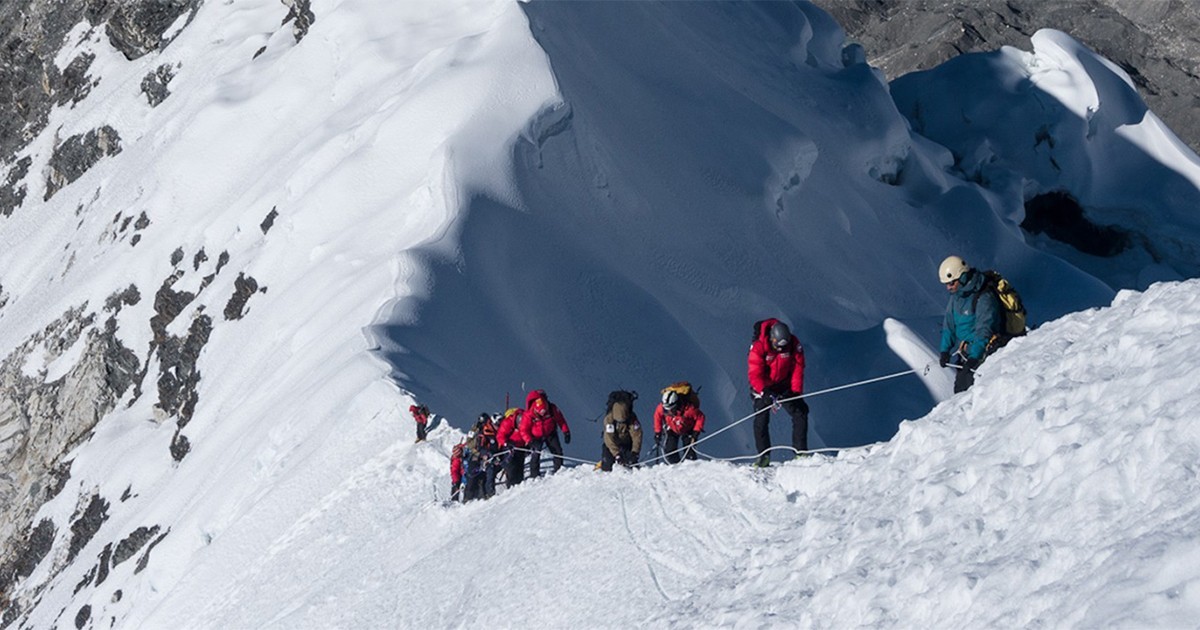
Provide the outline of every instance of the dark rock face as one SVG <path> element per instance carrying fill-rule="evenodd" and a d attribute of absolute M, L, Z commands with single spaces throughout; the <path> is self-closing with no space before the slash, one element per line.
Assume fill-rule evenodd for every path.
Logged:
<path fill-rule="evenodd" d="M 88 543 L 108 517 L 108 511 L 109 503 L 97 494 L 92 496 L 87 506 L 70 525 L 72 535 L 68 551 L 68 561 L 74 558 L 83 547 Z"/>
<path fill-rule="evenodd" d="M 91 609 L 90 605 L 84 605 L 79 610 L 74 620 L 75 627 L 78 629 L 82 629 L 91 618 Z"/>
<path fill-rule="evenodd" d="M 15 581 L 29 576 L 49 552 L 53 545 L 56 529 L 52 521 L 48 519 L 42 519 L 22 541 L 14 541 L 14 546 L 22 551 L 16 557 L 0 566 L 0 604 L 4 603 L 5 598 L 2 594 L 7 593 L 10 587 Z"/>
<path fill-rule="evenodd" d="M 993 51 L 1005 45 L 1031 50 L 1030 36 L 1042 27 L 1064 31 L 1123 68 L 1137 86 L 1145 102 L 1193 150 L 1200 148 L 1200 41 L 1194 34 L 1200 32 L 1200 3 L 1173 0 L 813 0 L 844 27 L 849 38 L 860 42 L 866 50 L 869 63 L 885 71 L 889 80 L 914 71 L 926 70 L 963 53 Z"/>
<path fill-rule="evenodd" d="M 143 526 L 138 528 L 127 537 L 119 542 L 112 556 L 112 566 L 114 567 L 131 558 L 148 542 L 159 532 L 160 528 L 158 525 L 148 528 Z"/>
<path fill-rule="evenodd" d="M 260 228 L 264 235 L 273 227 L 275 220 L 278 216 L 277 208 L 273 207 L 260 225 Z"/>
<path fill-rule="evenodd" d="M 169 415 L 177 415 L 177 423 L 181 429 L 191 420 L 198 398 L 196 389 L 201 379 L 197 364 L 200 352 L 207 342 L 212 331 L 212 320 L 206 314 L 195 317 L 185 337 L 168 337 L 159 348 L 160 364 L 160 374 L 158 382 L 159 401 L 157 405 L 161 411 Z"/>
<path fill-rule="evenodd" d="M 258 291 L 258 282 L 252 277 L 240 273 L 235 281 L 235 290 L 224 310 L 224 316 L 226 320 L 237 320 L 242 318 L 244 314 L 244 308 L 251 295 Z"/>
<path fill-rule="evenodd" d="M 102 550 L 98 558 L 98 571 L 95 583 L 97 586 L 105 581 L 109 573 L 110 563 L 110 559 L 112 552 L 112 544 L 108 543 Z"/>
<path fill-rule="evenodd" d="M 15 209 L 23 203 L 27 192 L 27 186 L 21 183 L 28 173 L 32 161 L 28 156 L 17 161 L 10 170 L 3 184 L 0 184 L 0 213 L 4 216 L 11 216 Z"/>
<path fill-rule="evenodd" d="M 141 90 L 152 107 L 156 107 L 168 98 L 171 93 L 168 86 L 175 75 L 175 69 L 169 65 L 164 64 L 160 66 L 153 72 L 146 75 L 141 82 Z"/>
<path fill-rule="evenodd" d="M 286 24 L 290 21 L 293 21 L 293 33 L 297 43 L 301 41 L 306 35 L 313 22 L 315 21 L 315 16 L 311 9 L 311 0 L 282 0 L 284 4 L 289 6 L 289 11 L 283 20 L 282 24 Z"/>
<path fill-rule="evenodd" d="M 62 86 L 56 98 L 57 104 L 62 105 L 68 103 L 77 103 L 86 98 L 93 86 L 92 80 L 87 72 L 96 56 L 89 53 L 77 56 L 62 72 Z"/>
<path fill-rule="evenodd" d="M 70 137 L 56 148 L 49 162 L 46 186 L 45 200 L 49 200 L 56 192 L 79 178 L 102 158 L 120 153 L 121 149 L 119 133 L 108 125 L 83 134 Z"/>
<path fill-rule="evenodd" d="M 124 54 L 127 59 L 134 60 L 154 50 L 165 48 L 174 39 L 174 34 L 168 34 L 168 29 L 185 13 L 194 13 L 201 0 L 142 0 L 119 6 L 108 20 L 107 34 L 112 45 Z M 108 4 L 104 1 L 95 4 Z"/>
<path fill-rule="evenodd" d="M 150 555 L 154 548 L 165 539 L 170 532 L 169 528 L 168 530 L 157 537 L 154 541 L 150 543 L 145 552 L 139 560 L 134 572 L 136 574 L 142 572 L 148 565 Z"/>
<path fill-rule="evenodd" d="M 47 126 L 52 107 L 83 101 L 97 83 L 89 74 L 94 55 L 79 54 L 61 71 L 54 61 L 71 29 L 81 22 L 106 29 L 110 42 L 130 60 L 166 47 L 181 29 L 171 30 L 180 18 L 189 21 L 203 0 L 6 0 L 0 3 L 0 164 L 25 163 L 21 169 L 10 169 L 0 189 L 0 214 L 10 215 L 24 201 L 26 186 L 22 183 L 30 163 L 18 153 Z M 120 151 L 118 131 L 106 126 L 80 137 L 70 138 L 58 148 L 49 173 L 45 200 L 94 165 L 99 157 Z M 153 106 L 169 95 L 166 86 L 174 75 L 170 68 L 159 68 L 142 86 Z"/>
<path fill-rule="evenodd" d="M 0 442 L 0 505 L 0 540 L 5 545 L 0 551 L 0 579 L 22 579 L 25 568 L 32 570 L 44 555 L 41 550 L 47 535 L 53 545 L 52 524 L 39 523 L 30 536 L 21 536 L 40 504 L 61 492 L 70 477 L 70 461 L 63 461 L 63 455 L 87 436 L 96 423 L 112 410 L 140 373 L 139 358 L 116 338 L 116 314 L 123 306 L 140 300 L 136 288 L 131 287 L 106 299 L 104 309 L 114 316 L 99 322 L 97 313 L 87 311 L 86 306 L 71 309 L 0 361 L 0 434 L 5 436 Z M 103 522 L 108 503 L 96 495 L 86 499 L 88 505 L 72 520 L 68 554 L 54 556 L 60 565 L 63 555 L 74 558 Z M 60 356 L 77 344 L 85 344 L 80 361 L 62 377 L 47 383 L 43 377 L 27 375 L 22 368 L 33 353 L 44 353 L 51 358 Z"/>

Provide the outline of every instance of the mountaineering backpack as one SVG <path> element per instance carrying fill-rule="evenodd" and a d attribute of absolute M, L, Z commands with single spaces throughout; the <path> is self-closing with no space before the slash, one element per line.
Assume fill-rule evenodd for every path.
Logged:
<path fill-rule="evenodd" d="M 1002 346 L 1011 338 L 1024 335 L 1026 331 L 1026 311 L 1020 296 L 1010 282 L 997 271 L 993 270 L 983 271 L 984 279 L 983 289 L 975 296 L 972 307 L 976 307 L 982 290 L 990 291 L 996 296 L 1003 315 L 1003 330 L 989 342 L 989 351 Z"/>
<path fill-rule="evenodd" d="M 763 324 L 770 319 L 763 319 L 765 320 L 760 320 L 755 323 L 753 333 L 751 339 L 751 344 L 757 341 L 762 333 L 761 329 Z"/>
<path fill-rule="evenodd" d="M 632 414 L 633 408 L 633 402 L 637 399 L 638 395 L 635 391 L 617 390 L 610 392 L 606 405 L 606 414 L 610 414 L 615 403 L 624 403 Z"/>
<path fill-rule="evenodd" d="M 700 401 L 698 394 L 698 390 L 691 385 L 689 381 L 680 381 L 670 385 L 662 390 L 663 395 L 671 390 L 678 394 L 685 404 L 689 404 L 699 409 Z"/>

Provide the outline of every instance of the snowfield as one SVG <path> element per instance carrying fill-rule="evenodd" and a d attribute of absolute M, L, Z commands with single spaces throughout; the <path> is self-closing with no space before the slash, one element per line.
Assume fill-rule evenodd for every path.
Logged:
<path fill-rule="evenodd" d="M 1121 292 L 1113 306 L 1065 317 L 1019 339 L 983 366 L 974 389 L 941 404 L 925 418 L 904 423 L 891 443 L 798 460 L 766 471 L 707 461 L 604 474 L 582 467 L 503 491 L 490 501 L 444 508 L 446 455 L 458 433 L 439 429 L 430 445 L 398 444 L 357 465 L 314 508 L 252 550 L 240 549 L 241 561 L 205 561 L 145 619 L 133 615 L 143 627 L 476 627 L 482 625 L 567 627 L 692 626 L 907 627 L 1191 627 L 1200 612 L 1200 479 L 1200 407 L 1192 358 L 1200 348 L 1200 281 L 1157 285 L 1145 293 Z"/>
<path fill-rule="evenodd" d="M 1060 33 L 1043 31 L 1035 51 L 982 60 L 994 73 L 949 66 L 910 89 L 887 85 L 827 15 L 808 3 L 519 3 L 506 0 L 313 0 L 316 22 L 298 43 L 277 0 L 204 3 L 168 46 L 131 63 L 111 47 L 101 29 L 76 28 L 57 61 L 95 53 L 89 99 L 54 110 L 51 126 L 30 144 L 29 202 L 0 221 L 0 345 L 23 378 L 51 388 L 85 355 L 85 334 L 66 347 L 36 336 L 74 308 L 86 333 L 105 330 L 138 357 L 141 382 L 61 456 L 70 470 L 24 531 L 48 522 L 46 550 L 3 595 L 15 628 L 746 627 L 1182 627 L 1200 620 L 1200 494 L 1197 490 L 1200 281 L 1184 280 L 1194 259 L 1198 160 L 1145 110 L 1126 76 Z M 681 378 L 699 384 L 711 435 L 750 412 L 744 362 L 752 322 L 773 315 L 788 321 L 806 346 L 809 392 L 912 369 L 917 373 L 812 399 L 812 444 L 842 449 L 757 471 L 737 464 L 753 442 L 745 422 L 702 447 L 714 460 L 599 474 L 586 463 L 469 505 L 449 505 L 448 455 L 474 417 L 544 387 L 569 418 L 575 438 L 565 454 L 586 462 L 599 454 L 598 416 L 609 389 L 641 390 L 636 409 L 649 424 L 658 388 Z M 950 398 L 950 372 L 929 364 L 947 296 L 933 274 L 949 252 L 1003 271 L 1022 293 L 1038 328 L 987 361 L 971 391 Z M 1024 195 L 1068 183 L 1085 202 L 1119 189 L 1121 228 L 1141 228 L 1138 249 L 1099 261 L 1021 230 Z M 42 174 L 58 141 L 107 124 L 121 133 L 122 147 L 45 201 Z M 959 96 L 1013 88 L 1015 119 L 984 110 L 965 127 Z M 168 99 L 151 108 L 138 85 L 162 63 L 176 68 Z M 409 403 L 428 402 L 436 417 L 428 443 L 415 445 Z M 173 382 L 190 379 L 190 412 L 163 402 Z M 927 136 L 896 104 L 919 92 Z M 190 363 L 168 363 L 186 342 L 200 345 Z M 1077 168 L 1058 178 L 1042 167 L 1056 157 Z M 133 285 L 141 297 L 112 308 L 110 298 Z"/>

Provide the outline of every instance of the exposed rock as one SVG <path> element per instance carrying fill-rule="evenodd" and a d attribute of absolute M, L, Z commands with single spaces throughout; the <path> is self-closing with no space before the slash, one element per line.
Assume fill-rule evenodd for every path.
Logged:
<path fill-rule="evenodd" d="M 169 451 L 174 461 L 179 462 L 189 453 L 191 448 L 190 441 L 181 432 L 177 432 L 172 441 Z M 139 570 L 142 564 L 139 563 Z"/>
<path fill-rule="evenodd" d="M 130 59 L 165 48 L 182 29 L 191 19 L 203 0 L 4 0 L 0 5 L 0 164 L 8 162 L 46 128 L 52 108 L 65 103 L 75 103 L 85 98 L 96 83 L 88 74 L 92 61 L 91 54 L 78 55 L 61 71 L 54 61 L 66 43 L 65 37 L 75 26 L 85 21 L 94 26 L 108 26 L 109 41 Z M 163 90 L 151 86 L 147 98 L 165 98 L 165 85 L 170 80 L 164 74 L 158 78 Z M 0 208 L 4 208 L 3 193 L 0 193 Z"/>
<path fill-rule="evenodd" d="M 182 261 L 184 257 L 184 253 L 181 247 L 175 250 L 172 254 L 170 260 L 172 267 L 177 266 Z"/>
<path fill-rule="evenodd" d="M 203 262 L 207 262 L 208 258 L 203 248 L 201 248 L 196 254 L 193 258 L 193 270 L 198 271 L 200 266 Z"/>
<path fill-rule="evenodd" d="M 140 302 L 141 297 L 138 289 L 135 285 L 131 284 L 124 290 L 114 294 L 107 299 L 104 308 L 106 312 L 118 312 L 123 305 L 135 305 Z"/>
<path fill-rule="evenodd" d="M 166 327 L 196 298 L 195 294 L 184 291 L 175 291 L 172 286 L 183 277 L 183 271 L 177 271 L 164 281 L 159 290 L 155 295 L 154 308 L 156 314 L 149 323 L 154 336 L 153 342 L 160 345 L 168 338 Z"/>
<path fill-rule="evenodd" d="M 93 494 L 86 507 L 72 522 L 70 527 L 72 534 L 69 545 L 67 561 L 73 560 L 81 549 L 88 543 L 108 517 L 107 511 L 110 504 L 98 494 Z"/>
<path fill-rule="evenodd" d="M 144 77 L 141 83 L 141 90 L 145 95 L 148 102 L 152 107 L 156 107 L 168 98 L 171 93 L 168 86 L 175 76 L 175 69 L 168 64 L 162 64 L 155 70 Z"/>
<path fill-rule="evenodd" d="M 27 186 L 22 182 L 28 173 L 32 161 L 28 156 L 16 162 L 10 170 L 4 183 L 0 187 L 0 215 L 9 216 L 23 203 L 27 193 Z"/>
<path fill-rule="evenodd" d="M 44 501 L 60 493 L 70 476 L 70 462 L 63 461 L 63 456 L 90 433 L 95 424 L 114 408 L 139 373 L 139 359 L 117 339 L 115 317 L 111 317 L 98 328 L 95 315 L 82 305 L 67 312 L 11 352 L 0 364 L 0 468 L 6 472 L 0 479 L 0 538 L 5 543 L 0 552 L 0 566 L 17 567 L 21 558 L 32 559 L 29 544 L 18 544 L 20 531 L 24 530 Z M 95 496 L 71 526 L 70 557 L 74 557 L 102 522 L 107 503 Z M 58 379 L 46 382 L 44 373 L 29 375 L 27 363 L 34 359 L 48 363 L 58 359 L 78 344 L 84 344 L 77 363 Z M 122 305 L 138 301 L 137 289 L 132 287 L 107 299 L 105 308 L 115 314 Z"/>
<path fill-rule="evenodd" d="M 143 526 L 138 528 L 123 540 L 119 542 L 112 556 L 112 566 L 115 567 L 133 556 L 160 531 L 160 527 L 156 525 L 149 528 Z"/>
<path fill-rule="evenodd" d="M 244 314 L 244 309 L 247 302 L 251 295 L 258 291 L 258 282 L 252 277 L 240 273 L 235 280 L 235 290 L 224 309 L 224 316 L 226 320 L 237 320 L 242 318 Z"/>
<path fill-rule="evenodd" d="M 289 11 L 280 25 L 293 21 L 293 34 L 298 44 L 306 35 L 313 22 L 315 21 L 315 16 L 311 9 L 311 0 L 282 0 L 283 3 L 289 7 Z"/>
<path fill-rule="evenodd" d="M 56 104 L 61 105 L 69 102 L 73 104 L 80 102 L 89 94 L 93 85 L 92 78 L 86 73 L 95 59 L 95 54 L 85 53 L 77 56 L 62 72 L 62 84 L 56 96 Z"/>
<path fill-rule="evenodd" d="M 260 225 L 260 228 L 265 236 L 273 225 L 275 220 L 278 216 L 277 208 L 273 207 Z"/>
<path fill-rule="evenodd" d="M 98 571 L 95 582 L 97 586 L 104 582 L 109 574 L 110 564 L 110 559 L 112 552 L 112 544 L 110 543 L 105 545 L 98 557 Z"/>
<path fill-rule="evenodd" d="M 200 4 L 202 0 L 140 0 L 120 5 L 108 21 L 107 34 L 112 45 L 125 55 L 127 59 L 134 60 L 152 51 L 164 49 L 179 32 L 169 32 L 170 27 L 183 15 L 190 12 L 187 19 L 190 22 L 195 10 Z"/>
<path fill-rule="evenodd" d="M 927 0 L 813 0 L 845 27 L 848 37 L 863 44 L 870 64 L 883 70 L 889 80 L 914 71 L 929 69 L 962 53 L 992 51 L 1006 44 L 1031 51 L 1030 35 L 1042 28 L 1062 30 L 1125 69 L 1149 106 L 1193 150 L 1200 148 L 1200 57 L 1200 3 L 1177 0 Z"/>
<path fill-rule="evenodd" d="M 172 337 L 165 339 L 159 349 L 160 363 L 160 374 L 158 382 L 159 400 L 157 406 L 168 415 L 177 415 L 178 426 L 182 428 L 190 421 L 198 399 L 197 389 L 201 376 L 196 364 L 201 351 L 208 340 L 212 330 L 212 320 L 206 315 L 201 314 L 194 318 L 186 336 L 182 338 Z"/>
<path fill-rule="evenodd" d="M 72 594 L 78 594 L 80 590 L 81 590 L 92 583 L 98 570 L 98 566 L 92 566 L 87 572 L 81 580 L 75 587 Z"/>
<path fill-rule="evenodd" d="M 91 605 L 84 605 L 79 610 L 74 620 L 75 627 L 78 629 L 82 629 L 91 617 Z"/>
<path fill-rule="evenodd" d="M 121 153 L 120 137 L 116 130 L 107 125 L 80 135 L 73 136 L 56 147 L 47 167 L 45 200 L 49 200 L 57 192 L 80 177 L 104 157 Z"/>
<path fill-rule="evenodd" d="M 17 555 L 0 566 L 0 594 L 7 593 L 11 585 L 19 579 L 27 578 L 47 555 L 52 547 L 56 532 L 56 528 L 51 520 L 43 519 L 22 539 L 11 543 L 14 550 L 18 550 Z M 0 603 L 5 598 L 0 595 Z"/>
<path fill-rule="evenodd" d="M 139 560 L 134 572 L 136 574 L 142 572 L 148 565 L 150 555 L 152 551 L 171 531 L 168 529 L 152 542 L 150 543 L 145 552 Z"/>

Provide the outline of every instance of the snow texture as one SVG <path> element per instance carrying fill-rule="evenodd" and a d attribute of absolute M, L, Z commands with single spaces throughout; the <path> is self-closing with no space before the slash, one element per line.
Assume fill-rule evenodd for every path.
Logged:
<path fill-rule="evenodd" d="M 81 105 L 61 108 L 26 152 L 41 174 L 56 140 L 111 124 L 123 146 L 43 204 L 24 206 L 5 220 L 0 238 L 4 293 L 0 348 L 7 353 L 67 308 L 99 304 L 132 282 L 148 297 L 172 274 L 196 297 L 167 329 L 178 336 L 202 313 L 218 319 L 242 272 L 266 288 L 248 299 L 241 319 L 218 322 L 199 359 L 198 406 L 184 429 L 156 415 L 151 396 L 128 397 L 72 453 L 68 485 L 37 514 L 56 523 L 56 549 L 18 588 L 47 584 L 21 625 L 63 628 L 88 605 L 88 624 L 129 628 L 579 626 L 1184 626 L 1200 617 L 1195 364 L 1200 284 L 1184 281 L 1115 296 L 1108 279 L 1027 241 L 1019 226 L 1027 174 L 1001 172 L 1010 188 L 967 181 L 950 150 L 912 131 L 877 72 L 844 50 L 842 30 L 811 4 L 514 2 L 495 0 L 314 2 L 311 30 L 298 44 L 276 0 L 205 3 L 169 46 L 130 63 L 97 30 L 75 30 L 62 59 L 90 51 L 97 84 Z M 814 443 L 849 448 L 761 471 L 713 460 L 601 475 L 582 465 L 471 505 L 446 507 L 448 453 L 469 420 L 544 386 L 575 427 L 568 455 L 589 461 L 599 450 L 597 417 L 610 388 L 639 389 L 644 419 L 659 388 L 682 377 L 700 385 L 713 432 L 750 412 L 744 369 L 751 322 L 771 315 L 785 318 L 806 345 L 810 392 L 910 368 L 920 373 L 812 399 Z M 1171 135 L 1104 73 L 1113 69 L 1060 34 L 1036 36 L 1038 66 L 1063 79 L 1030 87 L 1076 104 L 1100 93 L 1107 124 L 1093 130 L 1109 147 L 1083 152 L 1065 167 L 1103 192 L 1127 195 L 1129 211 L 1181 256 L 1194 241 L 1194 157 L 1172 152 Z M 937 261 L 950 252 L 1006 272 L 1041 327 L 986 362 L 972 391 L 946 400 L 946 373 L 926 367 L 947 296 L 934 277 Z M 60 553 L 80 497 L 106 496 L 110 517 L 65 568 Z M 84 580 L 107 545 L 157 525 L 166 535 L 98 581 Z M 119 312 L 121 341 L 142 353 L 150 344 L 151 298 Z M 993 74 L 965 74 L 924 91 L 935 102 L 992 87 Z M 167 100 L 151 108 L 138 88 L 143 77 L 165 64 L 178 67 Z M 715 457 L 745 456 L 753 440 L 746 422 L 704 445 Z M 415 445 L 407 406 L 417 399 L 435 411 L 429 443 Z M 997 146 L 1014 120 L 970 132 Z M 180 430 L 193 446 L 180 462 L 168 450 Z M 138 243 L 119 224 L 144 212 Z M 65 364 L 26 365 L 26 373 L 62 374 Z M 1136 119 L 1159 136 L 1131 142 Z M 1118 187 L 1109 168 L 1148 186 Z M 28 199 L 44 197 L 34 177 Z"/>

